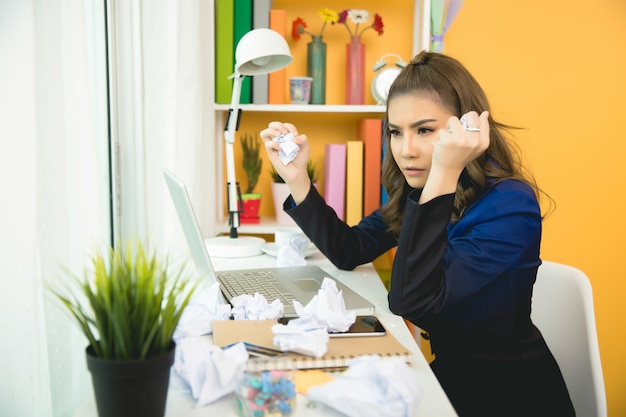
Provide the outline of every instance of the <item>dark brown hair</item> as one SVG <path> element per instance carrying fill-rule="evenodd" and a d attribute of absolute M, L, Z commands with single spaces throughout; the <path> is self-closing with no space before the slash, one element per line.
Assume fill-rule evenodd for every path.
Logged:
<path fill-rule="evenodd" d="M 388 95 L 388 102 L 399 96 L 410 94 L 428 94 L 437 100 L 455 116 L 460 118 L 464 114 L 470 111 L 489 111 L 490 141 L 488 149 L 480 156 L 468 164 L 462 174 L 457 185 L 452 220 L 458 220 L 466 208 L 485 192 L 488 186 L 505 179 L 512 179 L 524 182 L 533 188 L 538 199 L 541 192 L 532 176 L 523 168 L 518 150 L 505 138 L 504 132 L 515 128 L 498 122 L 493 119 L 488 100 L 483 90 L 475 79 L 459 61 L 443 54 L 424 51 L 418 54 L 400 73 L 391 86 Z M 385 222 L 393 233 L 398 236 L 400 230 L 407 194 L 410 189 L 407 184 L 391 153 L 387 152 L 383 161 L 382 174 L 382 183 L 389 196 L 387 203 L 380 210 Z M 387 149 L 389 149 L 390 136 L 389 129 L 386 129 L 385 138 Z"/>

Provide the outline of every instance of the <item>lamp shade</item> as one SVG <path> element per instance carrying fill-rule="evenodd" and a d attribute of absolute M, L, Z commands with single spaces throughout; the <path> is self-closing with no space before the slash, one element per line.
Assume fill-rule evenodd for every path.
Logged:
<path fill-rule="evenodd" d="M 259 28 L 246 33 L 239 42 L 236 48 L 235 57 L 236 61 L 235 66 L 235 72 L 247 76 L 251 76 L 270 73 L 280 69 L 288 65 L 293 59 L 286 41 L 279 33 L 273 30 L 264 28 Z"/>

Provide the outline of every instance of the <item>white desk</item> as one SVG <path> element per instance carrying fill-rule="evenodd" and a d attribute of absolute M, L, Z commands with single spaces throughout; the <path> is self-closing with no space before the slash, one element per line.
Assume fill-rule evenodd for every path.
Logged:
<path fill-rule="evenodd" d="M 307 259 L 312 264 L 317 264 L 333 276 L 372 302 L 376 309 L 376 314 L 387 329 L 402 343 L 413 352 L 413 367 L 424 388 L 424 395 L 413 417 L 437 416 L 441 417 L 457 415 L 401 317 L 392 314 L 388 309 L 387 292 L 374 267 L 370 264 L 361 266 L 350 272 L 337 269 L 324 257 L 318 254 Z M 189 392 L 181 387 L 171 384 L 167 400 L 166 417 L 183 417 L 218 416 L 222 417 L 237 416 L 233 394 L 225 397 L 206 407 L 194 408 L 194 401 Z M 215 258 L 213 262 L 216 270 L 239 269 L 255 267 L 276 267 L 276 259 L 266 255 L 256 257 L 235 259 Z M 314 408 L 307 407 L 307 398 L 299 394 L 294 417 L 343 416 L 321 405 Z M 92 396 L 73 417 L 97 417 L 95 402 Z"/>

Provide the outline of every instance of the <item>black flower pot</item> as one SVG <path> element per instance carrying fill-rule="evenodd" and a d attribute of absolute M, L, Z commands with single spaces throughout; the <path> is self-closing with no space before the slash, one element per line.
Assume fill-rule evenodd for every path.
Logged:
<path fill-rule="evenodd" d="M 165 408 L 170 375 L 170 369 L 174 361 L 175 345 L 173 342 L 171 348 L 166 354 L 142 360 L 114 360 L 98 358 L 91 347 L 86 348 L 87 365 L 91 373 L 98 413 L 99 417 L 163 417 L 165 413 Z"/>

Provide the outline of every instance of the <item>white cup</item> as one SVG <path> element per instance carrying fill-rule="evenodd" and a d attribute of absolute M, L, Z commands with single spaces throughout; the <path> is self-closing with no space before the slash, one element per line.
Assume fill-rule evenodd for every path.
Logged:
<path fill-rule="evenodd" d="M 277 229 L 274 234 L 274 239 L 276 246 L 280 247 L 288 243 L 295 238 L 305 238 L 304 233 L 300 229 L 294 228 L 286 229 Z"/>

